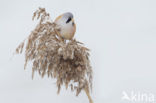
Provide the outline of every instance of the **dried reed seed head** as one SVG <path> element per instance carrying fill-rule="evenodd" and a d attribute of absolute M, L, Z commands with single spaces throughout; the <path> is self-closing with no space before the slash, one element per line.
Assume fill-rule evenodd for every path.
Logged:
<path fill-rule="evenodd" d="M 92 70 L 89 59 L 89 49 L 83 46 L 80 42 L 76 40 L 72 40 L 67 43 L 60 41 L 55 32 L 55 25 L 53 22 L 49 22 L 49 18 L 50 18 L 49 14 L 46 12 L 44 8 L 39 8 L 34 14 L 32 19 L 34 20 L 35 17 L 40 20 L 39 24 L 36 27 L 31 33 L 27 39 L 27 42 L 25 52 L 25 69 L 28 61 L 32 61 L 32 77 L 34 76 L 34 72 L 38 72 L 43 78 L 47 73 L 48 77 L 56 78 L 57 82 L 58 92 L 59 94 L 62 85 L 64 84 L 67 89 L 69 85 L 72 91 L 76 89 L 76 95 L 77 95 L 84 89 L 88 91 L 91 89 L 92 85 Z M 22 52 L 25 40 L 16 48 L 16 53 L 22 53 Z"/>

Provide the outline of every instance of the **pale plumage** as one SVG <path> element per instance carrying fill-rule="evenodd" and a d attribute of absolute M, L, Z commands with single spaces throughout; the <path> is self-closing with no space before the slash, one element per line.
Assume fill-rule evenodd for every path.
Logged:
<path fill-rule="evenodd" d="M 71 40 L 72 39 L 74 35 L 76 30 L 76 26 L 73 18 L 73 14 L 69 12 L 65 13 L 57 17 L 54 22 L 55 22 L 57 30 L 58 31 L 56 31 L 58 36 L 66 40 Z"/>

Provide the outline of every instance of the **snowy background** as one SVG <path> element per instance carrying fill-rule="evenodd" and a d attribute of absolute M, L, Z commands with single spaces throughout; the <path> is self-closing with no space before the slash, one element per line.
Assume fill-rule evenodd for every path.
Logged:
<path fill-rule="evenodd" d="M 53 19 L 63 13 L 69 11 L 73 13 L 77 25 L 77 29 L 75 37 L 80 41 L 85 43 L 85 45 L 91 49 L 91 58 L 94 74 L 94 82 L 92 96 L 94 100 L 94 103 L 128 103 L 128 101 L 121 101 L 122 94 L 123 90 L 128 92 L 133 91 L 150 92 L 156 95 L 156 0 L 0 0 L 0 103 L 88 103 L 88 99 L 83 91 L 77 98 L 75 94 L 65 90 L 64 87 L 58 96 L 56 93 L 55 80 L 46 78 L 41 79 L 37 74 L 33 81 L 31 78 L 31 66 L 28 66 L 26 70 L 23 69 L 24 61 L 24 54 L 12 56 L 13 53 L 18 44 L 26 38 L 34 28 L 37 22 L 31 20 L 33 12 L 40 6 L 45 7 Z"/>

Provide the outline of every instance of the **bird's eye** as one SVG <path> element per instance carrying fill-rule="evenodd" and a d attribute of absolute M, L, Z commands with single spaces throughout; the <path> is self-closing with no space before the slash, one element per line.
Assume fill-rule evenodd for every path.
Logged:
<path fill-rule="evenodd" d="M 67 23 L 69 23 L 71 21 L 71 17 L 70 16 L 66 22 Z"/>

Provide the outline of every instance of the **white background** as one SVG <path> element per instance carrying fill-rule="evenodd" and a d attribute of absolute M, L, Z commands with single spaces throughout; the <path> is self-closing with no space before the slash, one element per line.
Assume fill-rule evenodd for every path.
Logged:
<path fill-rule="evenodd" d="M 12 56 L 13 53 L 18 44 L 26 38 L 34 28 L 37 22 L 33 22 L 31 19 L 33 13 L 39 6 L 44 7 L 51 15 L 52 19 L 65 12 L 69 11 L 73 13 L 77 25 L 77 29 L 75 37 L 80 41 L 85 43 L 85 45 L 91 49 L 91 61 L 94 73 L 94 83 L 92 95 L 95 103 L 121 103 L 122 91 L 135 91 L 148 92 L 156 94 L 156 0 L 0 0 L 0 103 L 88 103 L 88 99 L 83 91 L 79 96 L 75 98 L 75 94 L 65 90 L 64 87 L 61 91 L 60 96 L 56 94 L 55 80 L 46 78 L 41 79 L 37 74 L 33 81 L 31 78 L 31 66 L 28 66 L 26 70 L 23 69 L 24 61 L 24 54 Z M 128 101 L 123 102 L 127 103 Z"/>

